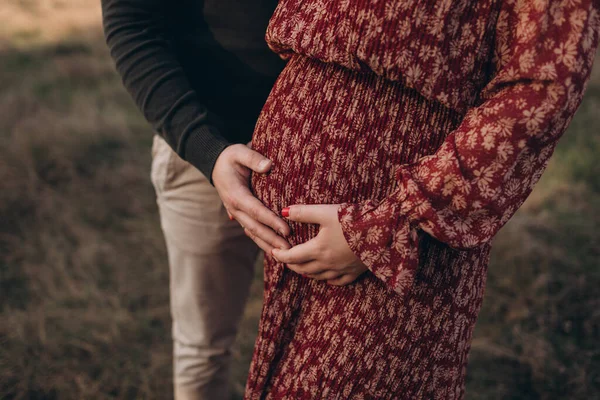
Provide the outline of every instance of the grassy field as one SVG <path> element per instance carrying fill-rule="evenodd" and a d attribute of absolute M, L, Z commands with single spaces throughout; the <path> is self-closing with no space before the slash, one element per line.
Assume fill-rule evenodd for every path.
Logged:
<path fill-rule="evenodd" d="M 2 0 L 0 7 L 0 237 L 0 399 L 97 399 L 168 398 L 171 394 L 171 353 L 166 255 L 153 192 L 149 178 L 151 131 L 131 102 L 114 71 L 102 38 L 98 0 Z M 584 102 L 545 174 L 524 206 L 495 239 L 486 297 L 473 344 L 468 375 L 468 399 L 600 399 L 600 229 L 600 66 L 598 62 Z M 261 306 L 261 272 L 259 268 L 235 352 L 234 386 L 237 399 L 242 393 Z"/>

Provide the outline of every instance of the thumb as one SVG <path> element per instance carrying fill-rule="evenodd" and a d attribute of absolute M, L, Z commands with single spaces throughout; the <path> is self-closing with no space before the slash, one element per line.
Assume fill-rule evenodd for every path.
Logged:
<path fill-rule="evenodd" d="M 239 155 L 237 161 L 242 165 L 258 173 L 265 173 L 269 171 L 272 165 L 271 159 L 270 160 L 259 153 L 251 149 L 246 146 L 244 146 L 242 151 Z"/>
<path fill-rule="evenodd" d="M 319 204 L 317 205 L 295 205 L 282 209 L 282 215 L 290 220 L 298 222 L 319 224 L 320 225 L 327 221 L 333 211 L 337 216 L 337 206 Z"/>

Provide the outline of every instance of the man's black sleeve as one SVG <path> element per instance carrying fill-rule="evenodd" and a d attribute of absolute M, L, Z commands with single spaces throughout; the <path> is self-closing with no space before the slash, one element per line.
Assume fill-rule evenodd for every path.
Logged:
<path fill-rule="evenodd" d="M 163 0 L 102 0 L 102 7 L 104 36 L 124 85 L 147 120 L 153 127 L 180 156 L 200 170 L 212 183 L 212 171 L 217 158 L 230 143 L 220 134 L 217 120 L 199 100 L 180 63 L 169 41 L 165 27 L 165 19 L 161 9 Z"/>

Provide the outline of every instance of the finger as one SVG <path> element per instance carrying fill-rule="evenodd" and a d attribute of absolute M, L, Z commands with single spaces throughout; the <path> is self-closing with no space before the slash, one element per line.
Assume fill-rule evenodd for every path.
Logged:
<path fill-rule="evenodd" d="M 354 281 L 357 277 L 351 274 L 345 274 L 338 278 L 330 280 L 327 281 L 328 284 L 336 286 L 344 286 L 349 284 Z"/>
<path fill-rule="evenodd" d="M 314 274 L 310 274 L 306 272 L 306 270 L 302 268 L 303 263 L 299 265 L 297 264 L 286 264 L 286 265 L 289 269 L 306 278 L 313 278 Z M 316 271 L 322 273 L 331 272 L 333 271 L 328 271 L 319 267 Z M 334 274 L 330 274 L 332 278 L 339 276 L 341 273 L 337 272 L 339 273 Z"/>
<path fill-rule="evenodd" d="M 260 201 L 250 193 L 249 189 L 246 194 L 240 196 L 240 200 L 236 201 L 236 208 L 262 224 L 270 227 L 282 236 L 288 236 L 290 233 L 290 228 L 287 223 L 268 208 Z"/>
<path fill-rule="evenodd" d="M 305 274 L 299 269 L 297 264 L 286 264 L 286 265 L 289 269 L 302 276 L 305 277 Z M 274 258 L 278 261 L 279 261 L 276 257 Z M 275 248 L 274 250 L 276 250 Z"/>
<path fill-rule="evenodd" d="M 236 161 L 240 164 L 258 173 L 264 173 L 268 172 L 272 165 L 272 161 L 265 157 L 259 153 L 245 146 L 239 153 L 237 153 Z"/>
<path fill-rule="evenodd" d="M 287 216 L 290 220 L 298 222 L 321 224 L 327 220 L 331 216 L 332 210 L 332 205 L 314 204 L 316 205 L 293 205 L 282 210 L 282 215 Z"/>
<path fill-rule="evenodd" d="M 243 212 L 244 211 L 236 211 L 234 216 L 243 227 L 254 237 L 259 238 L 273 247 L 278 248 L 287 249 L 291 247 L 289 243 L 283 238 L 271 229 L 268 227 L 260 223 Z"/>
<path fill-rule="evenodd" d="M 278 249 L 273 249 L 273 255 L 278 261 L 289 264 L 302 264 L 313 260 L 317 258 L 319 251 L 319 249 L 315 238 L 286 250 Z"/>
<path fill-rule="evenodd" d="M 311 261 L 306 263 L 300 264 L 288 264 L 288 267 L 301 274 L 309 276 L 310 275 L 320 274 L 331 270 L 331 268 L 318 261 Z M 338 274 L 342 274 L 339 271 Z"/>
<path fill-rule="evenodd" d="M 317 280 L 325 280 L 329 281 L 337 279 L 343 276 L 345 274 L 343 273 L 338 271 L 332 270 L 324 270 L 326 271 L 320 273 L 314 274 L 306 274 L 306 277 Z"/>
<path fill-rule="evenodd" d="M 252 234 L 248 229 L 244 228 L 244 230 L 245 234 L 257 244 L 265 253 L 270 254 L 273 248 L 273 247 L 266 242 L 264 241 L 260 238 Z"/>

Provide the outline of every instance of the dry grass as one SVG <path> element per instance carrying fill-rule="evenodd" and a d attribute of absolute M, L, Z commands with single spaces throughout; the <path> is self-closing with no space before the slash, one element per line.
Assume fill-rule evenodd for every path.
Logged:
<path fill-rule="evenodd" d="M 7 0 L 0 5 L 0 18 L 5 22 L 0 29 L 0 178 L 2 185 L 0 197 L 0 398 L 18 399 L 53 398 L 169 398 L 171 394 L 171 352 L 166 255 L 149 175 L 151 131 L 126 94 L 114 70 L 101 34 L 99 2 L 90 0 L 28 1 Z M 234 376 L 236 394 L 242 392 L 261 304 L 260 269 L 235 353 L 236 365 Z"/>
<path fill-rule="evenodd" d="M 107 55 L 100 29 L 100 14 L 98 0 L 2 0 L 0 10 L 0 183 L 0 399 L 169 398 L 171 391 L 170 328 L 166 256 L 149 176 L 151 132 L 125 93 Z M 496 238 L 485 303 L 477 328 L 469 370 L 468 399 L 587 399 L 600 397 L 600 326 L 599 299 L 600 221 L 600 165 L 596 161 L 600 151 L 600 66 L 596 67 L 586 100 L 531 198 Z M 234 387 L 238 396 L 242 392 L 261 305 L 261 272 L 259 268 L 235 352 Z"/>
<path fill-rule="evenodd" d="M 596 289 L 600 286 L 600 213 L 600 165 L 597 161 L 600 151 L 600 114 L 600 63 L 596 62 L 594 73 L 581 107 L 554 154 L 547 170 L 528 200 L 495 239 L 484 306 L 476 329 L 469 369 L 469 397 L 475 399 L 583 399 L 600 398 L 600 298 Z"/>

